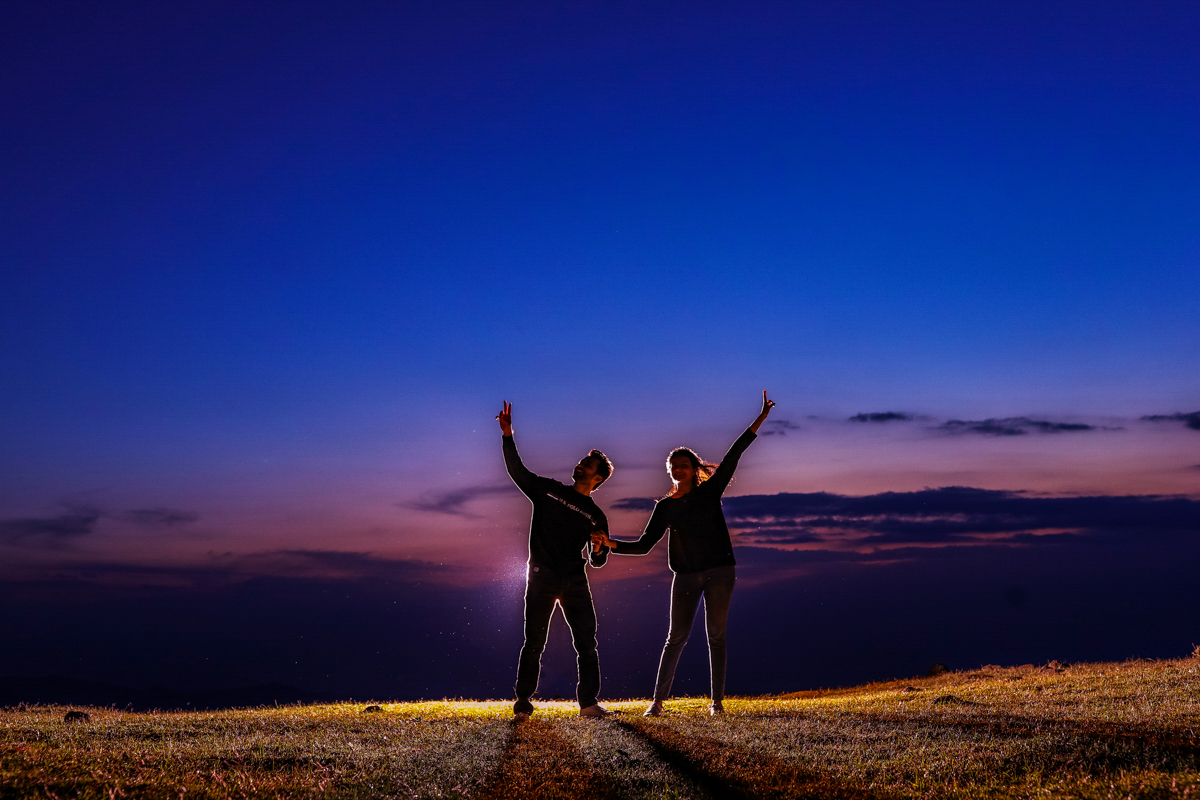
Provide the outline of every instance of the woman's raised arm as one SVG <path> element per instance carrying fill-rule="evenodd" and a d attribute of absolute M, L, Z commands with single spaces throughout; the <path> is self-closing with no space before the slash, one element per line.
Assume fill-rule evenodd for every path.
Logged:
<path fill-rule="evenodd" d="M 719 495 L 724 492 L 732 478 L 741 455 L 754 439 L 760 426 L 775 405 L 773 401 L 769 400 L 764 389 L 762 410 L 759 415 L 749 427 L 732 445 L 709 480 L 700 485 L 708 492 L 714 492 Z"/>

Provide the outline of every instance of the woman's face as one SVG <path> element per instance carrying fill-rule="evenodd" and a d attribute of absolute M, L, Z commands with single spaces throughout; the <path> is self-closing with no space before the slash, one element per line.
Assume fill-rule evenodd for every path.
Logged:
<path fill-rule="evenodd" d="M 670 473 L 673 480 L 678 484 L 689 487 L 695 485 L 696 474 L 696 470 L 691 461 L 686 455 L 678 455 L 670 458 Z"/>

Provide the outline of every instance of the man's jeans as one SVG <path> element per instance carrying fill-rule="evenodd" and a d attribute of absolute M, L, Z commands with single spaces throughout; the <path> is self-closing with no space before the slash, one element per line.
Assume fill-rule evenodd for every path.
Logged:
<path fill-rule="evenodd" d="M 600 676 L 596 637 L 597 621 L 587 577 L 583 574 L 567 576 L 553 575 L 530 566 L 528 573 L 524 613 L 524 643 L 520 656 L 515 691 L 517 699 L 514 712 L 531 712 L 533 707 L 529 700 L 536 690 L 539 678 L 542 654 L 545 648 L 551 619 L 556 602 L 561 605 L 565 619 L 571 630 L 578 666 L 577 700 L 581 709 L 596 704 L 600 686 Z"/>
<path fill-rule="evenodd" d="M 714 704 L 723 702 L 726 672 L 726 628 L 730 603 L 736 578 L 734 566 L 724 566 L 693 573 L 675 574 L 672 585 L 670 625 L 668 638 L 661 657 L 654 697 L 658 703 L 668 699 L 679 660 L 690 633 L 702 595 L 705 608 L 705 623 L 708 642 L 711 680 L 711 700 Z"/>

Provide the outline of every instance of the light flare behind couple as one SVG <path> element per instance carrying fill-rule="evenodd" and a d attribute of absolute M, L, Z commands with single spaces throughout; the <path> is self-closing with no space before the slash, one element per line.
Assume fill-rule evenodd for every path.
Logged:
<path fill-rule="evenodd" d="M 604 717 L 611 713 L 598 704 L 600 676 L 596 634 L 597 621 L 585 566 L 603 567 L 610 552 L 620 555 L 645 555 L 666 535 L 673 576 L 668 637 L 661 658 L 652 702 L 644 715 L 659 716 L 670 693 L 676 668 L 702 598 L 704 603 L 711 678 L 711 714 L 722 714 L 726 668 L 726 623 L 736 577 L 734 554 L 720 499 L 733 476 L 741 454 L 749 447 L 774 404 L 764 390 L 761 413 L 731 447 L 719 464 L 706 463 L 687 447 L 670 452 L 667 463 L 674 489 L 658 501 L 642 536 L 634 542 L 610 539 L 606 515 L 590 497 L 613 472 L 612 462 L 600 450 L 593 450 L 574 467 L 571 485 L 534 474 L 521 462 L 513 437 L 511 404 L 506 402 L 496 418 L 501 426 L 505 465 L 512 480 L 533 503 L 524 609 L 524 637 L 515 687 L 514 718 L 519 721 L 528 719 L 535 709 L 530 701 L 536 691 L 551 618 L 557 603 L 571 631 L 578 662 L 577 698 L 581 717 Z"/>

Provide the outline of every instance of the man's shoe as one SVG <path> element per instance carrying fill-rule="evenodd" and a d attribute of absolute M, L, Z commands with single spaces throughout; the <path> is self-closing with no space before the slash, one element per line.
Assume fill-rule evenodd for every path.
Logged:
<path fill-rule="evenodd" d="M 528 701 L 528 698 L 522 699 L 519 698 L 514 704 L 513 709 L 514 714 L 513 718 L 514 722 L 523 722 L 529 720 L 535 709 L 532 704 Z"/>
<path fill-rule="evenodd" d="M 579 714 L 581 717 L 598 718 L 606 717 L 612 715 L 613 712 L 608 711 L 598 704 L 594 704 L 580 710 Z"/>
<path fill-rule="evenodd" d="M 643 712 L 643 716 L 648 717 L 657 717 L 661 716 L 663 712 L 663 708 L 661 702 L 655 701 Z"/>
<path fill-rule="evenodd" d="M 715 703 L 710 705 L 710 716 L 721 716 L 725 714 L 725 711 L 721 703 Z"/>

